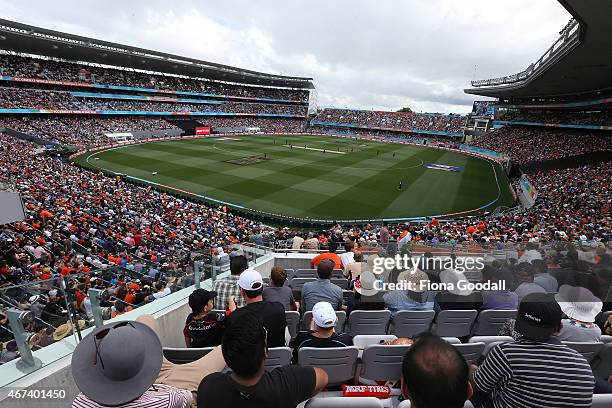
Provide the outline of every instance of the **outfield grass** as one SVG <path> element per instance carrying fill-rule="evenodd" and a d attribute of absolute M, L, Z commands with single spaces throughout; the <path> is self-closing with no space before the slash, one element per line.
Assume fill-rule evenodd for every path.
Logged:
<path fill-rule="evenodd" d="M 513 200 L 506 175 L 499 166 L 483 159 L 433 148 L 310 135 L 291 135 L 285 136 L 252 135 L 248 136 L 235 136 L 236 140 L 192 139 L 149 143 L 116 148 L 91 154 L 86 153 L 75 160 L 80 164 L 119 173 L 255 210 L 289 217 L 332 220 L 346 220 L 391 219 L 471 212 L 489 203 L 495 202 L 479 212 L 511 205 Z M 448 172 L 423 168 L 423 162 L 463 167 L 462 172 Z M 403 180 L 403 190 L 398 190 L 399 182 Z"/>

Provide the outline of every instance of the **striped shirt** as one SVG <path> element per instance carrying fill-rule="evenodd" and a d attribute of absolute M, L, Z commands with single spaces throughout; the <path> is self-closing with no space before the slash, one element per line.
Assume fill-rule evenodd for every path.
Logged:
<path fill-rule="evenodd" d="M 555 339 L 542 343 L 522 338 L 517 341 L 501 344 L 492 349 L 474 375 L 475 384 L 480 391 L 492 395 L 494 408 L 503 408 L 540 407 L 544 408 L 565 407 L 591 407 L 594 380 L 591 368 L 583 356 Z"/>
<path fill-rule="evenodd" d="M 193 401 L 191 391 L 179 389 L 166 385 L 158 384 L 154 384 L 142 395 L 138 398 L 125 404 L 118 406 L 124 408 L 189 408 Z M 81 392 L 75 399 L 72 404 L 72 408 L 103 408 L 107 406 L 96 403 Z"/>

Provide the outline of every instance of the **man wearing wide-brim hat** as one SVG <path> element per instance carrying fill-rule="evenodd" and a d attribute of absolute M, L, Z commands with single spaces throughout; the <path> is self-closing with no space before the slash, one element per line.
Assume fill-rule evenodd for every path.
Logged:
<path fill-rule="evenodd" d="M 590 290 L 582 287 L 575 287 L 568 285 L 562 285 L 555 297 L 563 313 L 567 318 L 562 320 L 562 327 L 558 337 L 561 341 L 580 342 L 601 342 L 601 330 L 595 323 L 595 317 L 601 312 L 603 305 L 602 301 L 595 296 Z"/>
<path fill-rule="evenodd" d="M 422 310 L 433 310 L 435 305 L 435 294 L 427 290 L 429 279 L 426 273 L 418 269 L 413 271 L 409 270 L 401 272 L 398 276 L 397 283 L 401 287 L 396 290 L 391 290 L 383 295 L 383 299 L 385 303 L 385 307 L 391 311 L 393 315 L 402 310 L 411 310 L 415 311 Z"/>
<path fill-rule="evenodd" d="M 85 337 L 77 346 L 72 356 L 72 374 L 76 384 L 81 392 L 73 402 L 72 407 L 90 407 L 123 406 L 129 403 L 130 407 L 142 406 L 188 408 L 192 402 L 191 391 L 178 389 L 168 385 L 154 384 L 159 374 L 163 359 L 161 342 L 155 332 L 145 324 L 134 321 L 125 321 L 101 326 Z"/>

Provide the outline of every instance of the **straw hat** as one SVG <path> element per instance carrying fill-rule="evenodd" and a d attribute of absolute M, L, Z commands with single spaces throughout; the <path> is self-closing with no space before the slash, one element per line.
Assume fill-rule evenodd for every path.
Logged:
<path fill-rule="evenodd" d="M 71 321 L 61 325 L 56 328 L 53 334 L 53 340 L 57 341 L 61 340 L 69 335 L 73 333 L 73 327 Z M 83 330 L 86 326 L 86 322 L 83 320 L 78 320 L 79 330 Z"/>
<path fill-rule="evenodd" d="M 428 286 L 429 278 L 427 274 L 421 270 L 417 269 L 414 273 L 409 270 L 404 271 L 399 274 L 397 280 L 398 283 L 402 283 L 402 281 L 409 291 L 417 293 L 422 293 L 426 291 Z"/>

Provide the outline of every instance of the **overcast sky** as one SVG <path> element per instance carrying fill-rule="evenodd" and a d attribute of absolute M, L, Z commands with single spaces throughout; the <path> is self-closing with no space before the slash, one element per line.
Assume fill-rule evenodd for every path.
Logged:
<path fill-rule="evenodd" d="M 463 92 L 473 78 L 481 79 L 517 73 L 536 60 L 554 41 L 571 16 L 556 0 L 312 0 L 308 1 L 288 0 L 120 0 L 53 0 L 0 0 L 0 17 L 43 27 L 120 43 L 212 61 L 264 72 L 313 77 L 317 86 L 317 105 L 369 109 L 396 110 L 406 105 L 419 112 L 469 112 L 474 98 Z"/>

